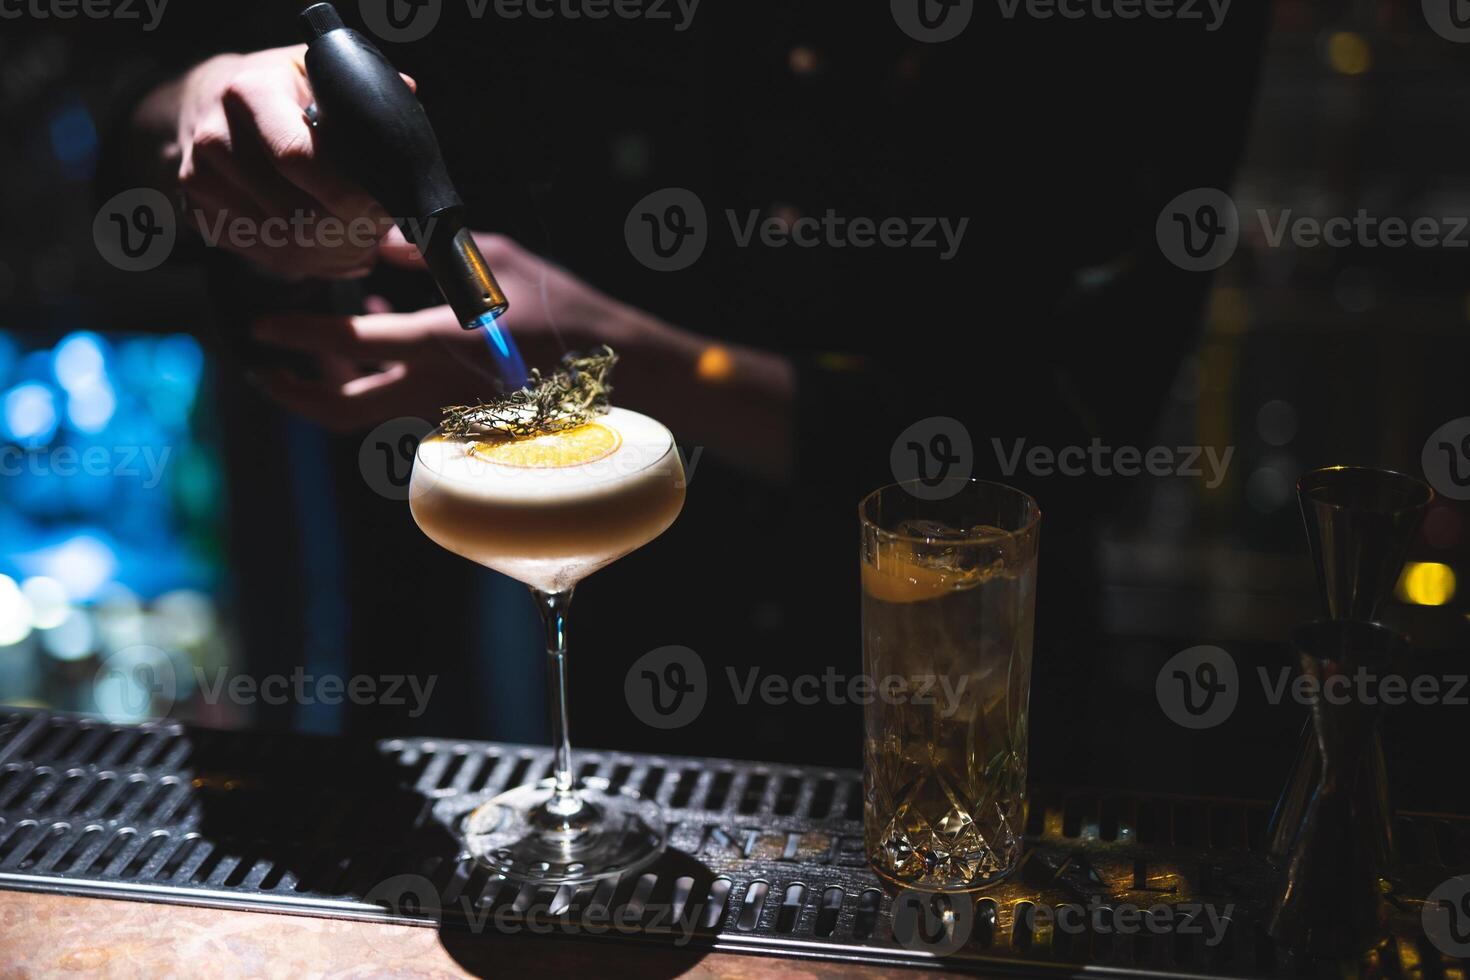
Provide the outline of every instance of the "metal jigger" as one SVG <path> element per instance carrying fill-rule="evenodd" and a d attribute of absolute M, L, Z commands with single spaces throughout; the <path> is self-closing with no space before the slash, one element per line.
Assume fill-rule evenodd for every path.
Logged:
<path fill-rule="evenodd" d="M 1434 493 L 1424 482 L 1400 473 L 1368 468 L 1339 466 L 1310 471 L 1298 481 L 1297 491 L 1325 615 L 1330 620 L 1374 621 L 1380 604 L 1389 596 L 1399 577 L 1408 549 Z"/>
<path fill-rule="evenodd" d="M 1320 954 L 1352 953 L 1374 945 L 1386 925 L 1382 896 L 1394 877 L 1396 861 L 1377 706 L 1364 703 L 1354 692 L 1328 698 L 1321 684 L 1342 673 L 1350 686 L 1360 669 L 1380 677 L 1391 669 L 1407 644 L 1403 637 L 1373 621 L 1398 579 L 1406 554 L 1434 492 L 1420 481 L 1399 473 L 1357 467 L 1333 467 L 1309 472 L 1298 482 L 1298 493 L 1326 619 L 1297 628 L 1291 639 L 1301 673 L 1320 685 L 1291 776 L 1278 801 L 1268 833 L 1268 853 L 1284 875 L 1272 912 L 1271 933 L 1278 939 Z"/>

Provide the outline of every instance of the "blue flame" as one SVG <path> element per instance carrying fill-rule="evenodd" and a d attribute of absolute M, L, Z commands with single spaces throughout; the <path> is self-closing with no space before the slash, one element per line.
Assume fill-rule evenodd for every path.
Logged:
<path fill-rule="evenodd" d="M 489 348 L 496 362 L 497 369 L 502 381 L 510 391 L 518 390 L 526 385 L 528 378 L 526 367 L 522 357 L 508 331 L 501 327 L 494 313 L 484 313 L 473 322 L 474 327 L 482 330 Z"/>

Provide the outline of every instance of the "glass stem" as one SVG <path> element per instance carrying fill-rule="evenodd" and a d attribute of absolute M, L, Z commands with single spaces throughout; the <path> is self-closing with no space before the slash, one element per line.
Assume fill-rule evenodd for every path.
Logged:
<path fill-rule="evenodd" d="M 573 590 L 549 593 L 531 589 L 545 626 L 548 661 L 548 693 L 554 755 L 554 784 L 552 796 L 545 805 L 548 812 L 559 817 L 572 817 L 584 807 L 574 789 L 568 717 L 566 620 Z"/>

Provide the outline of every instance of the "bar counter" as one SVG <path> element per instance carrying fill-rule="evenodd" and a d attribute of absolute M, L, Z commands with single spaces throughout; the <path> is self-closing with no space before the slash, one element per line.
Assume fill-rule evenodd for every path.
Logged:
<path fill-rule="evenodd" d="M 717 953 L 688 955 L 650 949 L 610 956 L 596 945 L 544 938 L 492 937 L 451 951 L 434 930 L 374 923 L 331 922 L 306 917 L 187 907 L 165 908 L 133 902 L 0 892 L 0 949 L 7 950 L 6 976 L 140 976 L 196 975 L 205 963 L 211 978 L 391 976 L 433 978 L 550 974 L 555 975 L 653 978 L 680 975 L 706 980 L 857 978 L 861 980 L 886 980 L 912 974 L 905 970 L 836 962 L 792 961 Z M 363 961 L 363 948 L 370 943 L 376 954 L 370 964 Z"/>
<path fill-rule="evenodd" d="M 1013 874 L 968 900 L 886 888 L 868 866 L 863 852 L 859 773 L 752 762 L 586 751 L 577 758 L 580 777 L 635 789 L 657 800 L 668 820 L 668 850 L 653 864 L 594 886 L 520 885 L 493 875 L 466 856 L 454 830 L 459 817 L 502 788 L 538 778 L 552 763 L 548 748 L 421 738 L 378 741 L 196 730 L 168 720 L 133 726 L 41 711 L 10 709 L 0 715 L 0 946 L 9 954 L 8 975 L 197 975 L 203 965 L 215 976 L 520 974 L 534 967 L 636 976 L 892 976 L 912 966 L 984 975 L 1288 976 L 1464 977 L 1464 962 L 1440 953 L 1421 927 L 1427 896 L 1462 876 L 1470 845 L 1470 820 L 1443 814 L 1399 814 L 1395 826 L 1404 867 L 1388 938 L 1356 960 L 1327 963 L 1280 946 L 1268 929 L 1277 874 L 1265 854 L 1270 808 L 1264 801 L 1192 798 L 1032 786 L 1025 832 L 1027 850 Z"/>

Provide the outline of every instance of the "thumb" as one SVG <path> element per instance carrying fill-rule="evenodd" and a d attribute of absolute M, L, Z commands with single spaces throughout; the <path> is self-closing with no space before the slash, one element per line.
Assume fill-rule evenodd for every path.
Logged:
<path fill-rule="evenodd" d="M 379 256 L 381 260 L 390 265 L 406 268 L 422 269 L 427 266 L 417 247 L 406 238 L 400 228 L 395 225 L 379 242 Z"/>
<path fill-rule="evenodd" d="M 379 257 L 384 263 L 405 268 L 423 269 L 427 266 L 416 245 L 409 241 L 398 226 L 394 225 L 379 242 Z M 498 269 L 515 263 L 523 253 L 515 243 L 504 235 L 486 232 L 472 232 L 472 238 L 488 263 Z"/>

